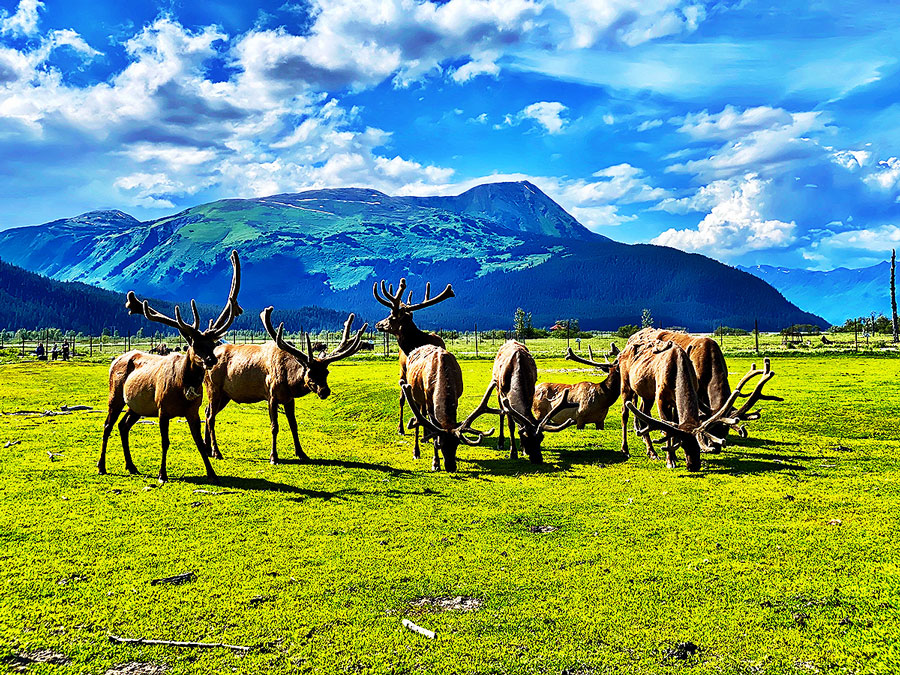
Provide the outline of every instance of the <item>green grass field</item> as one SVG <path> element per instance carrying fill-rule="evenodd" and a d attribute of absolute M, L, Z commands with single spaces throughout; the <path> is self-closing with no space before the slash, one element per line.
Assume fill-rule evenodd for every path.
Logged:
<path fill-rule="evenodd" d="M 107 477 L 95 474 L 106 396 L 106 362 L 24 363 L 0 365 L 0 407 L 5 412 L 87 404 L 101 411 L 46 417 L 0 416 L 0 660 L 49 648 L 71 658 L 69 665 L 33 664 L 34 673 L 104 673 L 118 663 L 166 663 L 170 673 L 349 672 L 402 673 L 892 673 L 900 670 L 900 466 L 897 358 L 814 356 L 773 359 L 776 376 L 767 389 L 786 398 L 785 403 L 767 403 L 748 440 L 733 442 L 721 455 L 706 455 L 699 475 L 644 458 L 635 439 L 628 462 L 619 455 L 619 402 L 612 409 L 606 430 L 549 434 L 542 467 L 508 460 L 492 437 L 483 448 L 461 448 L 459 473 L 431 473 L 430 444 L 419 461 L 412 460 L 412 436 L 397 436 L 397 368 L 394 360 L 354 360 L 331 367 L 332 397 L 323 402 L 306 396 L 297 406 L 303 444 L 313 463 L 268 464 L 269 427 L 264 405 L 230 406 L 219 416 L 221 488 L 209 486 L 184 422 L 173 423 L 168 469 L 171 482 L 158 488 L 159 436 L 156 424 L 137 424 L 132 433 L 132 453 L 144 476 L 125 475 L 117 433 L 110 442 Z M 108 635 L 254 646 L 250 652 L 111 644 Z M 465 359 L 465 412 L 475 406 L 489 379 L 491 360 Z M 558 358 L 539 358 L 541 380 L 572 382 L 596 377 Z M 425 598 L 474 597 L 476 609 L 440 611 Z M 197 579 L 182 585 L 151 585 L 152 580 L 192 571 Z M 403 617 L 438 633 L 433 641 L 402 628 Z M 733 382 L 749 368 L 750 357 L 729 357 Z M 285 423 L 279 440 L 282 458 L 293 457 Z M 496 419 L 481 418 L 480 429 L 496 424 Z M 681 642 L 700 648 L 690 656 Z"/>

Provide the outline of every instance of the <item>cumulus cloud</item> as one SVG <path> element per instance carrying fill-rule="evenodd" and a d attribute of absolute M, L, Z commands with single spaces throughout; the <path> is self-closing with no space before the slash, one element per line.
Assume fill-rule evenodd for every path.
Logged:
<path fill-rule="evenodd" d="M 23 36 L 31 36 L 36 34 L 38 29 L 39 17 L 38 11 L 44 8 L 44 3 L 40 0 L 20 0 L 15 12 L 10 15 L 6 10 L 0 10 L 0 35 Z"/>
<path fill-rule="evenodd" d="M 512 124 L 521 121 L 530 119 L 536 122 L 545 129 L 548 134 L 556 134 L 561 133 L 568 121 L 562 116 L 568 108 L 560 102 L 553 102 L 543 101 L 530 104 L 522 110 L 514 117 L 507 117 L 507 123 Z"/>
<path fill-rule="evenodd" d="M 652 243 L 669 246 L 688 251 L 700 252 L 724 260 L 732 260 L 748 252 L 787 247 L 795 242 L 796 223 L 783 221 L 767 216 L 770 182 L 750 173 L 734 183 L 726 195 L 725 183 L 718 184 L 714 194 L 706 195 L 707 199 L 720 199 L 694 229 L 669 229 L 653 239 Z"/>

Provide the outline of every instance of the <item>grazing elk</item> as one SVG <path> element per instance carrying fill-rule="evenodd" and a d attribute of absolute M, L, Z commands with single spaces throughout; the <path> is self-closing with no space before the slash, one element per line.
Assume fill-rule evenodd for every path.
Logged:
<path fill-rule="evenodd" d="M 430 297 L 430 282 L 426 283 L 425 298 L 421 303 L 412 303 L 412 291 L 405 302 L 401 301 L 407 285 L 406 279 L 401 278 L 395 295 L 392 286 L 386 287 L 384 279 L 380 282 L 381 296 L 378 292 L 378 284 L 373 284 L 373 294 L 376 300 L 390 309 L 390 315 L 375 325 L 379 331 L 394 335 L 397 339 L 399 350 L 400 380 L 406 382 L 407 357 L 416 348 L 427 345 L 431 345 L 444 348 L 445 344 L 442 338 L 435 334 L 421 331 L 413 322 L 413 312 L 436 304 L 455 296 L 450 284 L 438 295 L 433 298 Z M 399 401 L 399 418 L 398 433 L 404 434 L 403 411 L 405 397 L 402 390 Z"/>
<path fill-rule="evenodd" d="M 272 306 L 262 311 L 260 316 L 267 331 L 274 341 L 259 345 L 222 345 L 216 349 L 217 363 L 207 374 L 205 382 L 209 401 L 206 410 L 206 440 L 213 457 L 221 459 L 215 431 L 215 417 L 230 401 L 245 403 L 268 402 L 271 430 L 271 464 L 277 464 L 278 406 L 282 405 L 292 434 L 296 456 L 303 461 L 309 459 L 300 445 L 295 414 L 295 399 L 312 392 L 324 400 L 331 393 L 327 381 L 330 363 L 350 356 L 358 350 L 361 338 L 369 324 L 364 324 L 356 334 L 351 337 L 351 329 L 355 316 L 350 314 L 344 326 L 340 344 L 329 354 L 315 359 L 316 347 L 307 334 L 307 353 L 283 339 L 283 322 L 275 331 L 271 321 Z"/>
<path fill-rule="evenodd" d="M 582 382 L 575 384 L 541 383 L 536 386 L 532 410 L 535 418 L 540 419 L 553 407 L 553 403 L 564 391 L 568 391 L 568 403 L 578 407 L 561 409 L 550 421 L 559 424 L 569 419 L 573 419 L 577 429 L 582 430 L 588 424 L 594 424 L 597 429 L 602 429 L 610 407 L 618 398 L 620 393 L 620 377 L 617 363 L 602 363 L 576 356 L 569 347 L 565 358 L 597 368 L 608 374 L 603 382 Z"/>
<path fill-rule="evenodd" d="M 637 431 L 646 443 L 648 456 L 657 458 L 649 433 L 650 429 L 658 429 L 664 432 L 666 439 L 667 466 L 672 469 L 676 466 L 675 451 L 679 446 L 684 448 L 688 471 L 699 471 L 701 450 L 712 451 L 722 446 L 724 439 L 715 435 L 712 430 L 717 424 L 737 428 L 743 420 L 759 418 L 759 412 L 749 412 L 751 407 L 762 398 L 762 387 L 774 376 L 767 358 L 764 372 L 753 367 L 722 405 L 708 416 L 702 417 L 694 368 L 687 352 L 671 341 L 650 340 L 645 342 L 629 344 L 619 355 L 622 383 L 622 452 L 628 456 L 627 427 L 629 410 L 647 426 Z M 742 407 L 735 411 L 733 406 L 747 382 L 760 375 L 764 375 Z M 655 419 L 649 414 L 655 401 L 660 419 Z M 634 404 L 639 397 L 641 406 Z"/>
<path fill-rule="evenodd" d="M 126 306 L 130 314 L 142 314 L 146 319 L 178 329 L 188 345 L 185 352 L 160 356 L 132 350 L 116 358 L 110 366 L 108 412 L 104 427 L 101 454 L 97 465 L 100 474 L 106 474 L 105 458 L 108 440 L 117 419 L 126 405 L 128 409 L 119 426 L 127 471 L 132 474 L 138 473 L 130 454 L 128 433 L 140 417 L 158 417 L 162 444 L 162 460 L 158 478 L 161 483 L 167 480 L 166 459 L 169 442 L 169 423 L 172 418 L 185 417 L 193 439 L 203 459 L 208 478 L 213 482 L 218 481 L 210 463 L 200 424 L 199 410 L 202 403 L 202 386 L 206 371 L 216 364 L 215 346 L 242 311 L 236 299 L 240 286 L 240 264 L 237 251 L 231 253 L 233 272 L 231 288 L 226 306 L 215 321 L 210 320 L 207 330 L 201 331 L 196 303 L 191 299 L 193 325 L 185 323 L 176 304 L 173 319 L 151 308 L 146 300 L 140 302 L 133 292 L 128 292 Z"/>
<path fill-rule="evenodd" d="M 532 413 L 537 379 L 537 368 L 534 360 L 525 345 L 510 339 L 500 347 L 493 366 L 492 382 L 496 386 L 499 404 L 500 430 L 497 448 L 504 449 L 504 416 L 508 419 L 511 448 L 510 459 L 518 459 L 518 453 L 515 440 L 515 432 L 517 427 L 523 450 L 532 463 L 542 463 L 541 445 L 545 432 L 558 432 L 576 423 L 574 419 L 569 419 L 558 425 L 549 424 L 562 409 L 577 405 L 568 402 L 569 390 L 563 390 L 560 397 L 551 402 L 552 406 L 544 415 L 538 418 Z"/>
<path fill-rule="evenodd" d="M 692 335 L 684 332 L 661 329 L 647 328 L 638 332 L 629 339 L 629 343 L 653 340 L 671 341 L 684 349 L 687 353 L 696 373 L 699 402 L 705 416 L 721 408 L 731 395 L 732 391 L 728 378 L 728 371 L 723 352 L 719 344 L 712 338 Z M 716 424 L 710 430 L 715 436 L 726 439 L 730 429 L 727 424 Z M 783 401 L 780 397 L 762 395 L 760 400 Z M 746 428 L 739 426 L 735 429 L 742 438 L 747 436 Z M 718 452 L 718 446 L 712 450 Z"/>
<path fill-rule="evenodd" d="M 461 423 L 456 422 L 458 401 L 463 392 L 462 372 L 455 357 L 445 349 L 430 344 L 415 349 L 407 356 L 407 379 L 400 381 L 401 389 L 413 415 L 409 428 L 415 428 L 415 437 L 414 459 L 420 459 L 419 429 L 425 429 L 423 440 L 433 440 L 434 446 L 433 471 L 440 471 L 440 459 L 439 452 L 443 454 L 446 470 L 453 473 L 457 468 L 457 450 L 460 443 L 471 446 L 477 445 L 494 431 L 481 432 L 471 428 L 471 424 L 482 414 L 499 411 L 486 407 L 495 383 L 489 386 L 478 407 Z"/>

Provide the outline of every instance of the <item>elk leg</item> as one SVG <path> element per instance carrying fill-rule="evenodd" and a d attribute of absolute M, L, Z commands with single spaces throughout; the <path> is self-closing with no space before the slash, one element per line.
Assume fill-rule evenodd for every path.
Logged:
<path fill-rule="evenodd" d="M 514 460 L 518 460 L 518 451 L 515 440 L 516 428 L 515 423 L 511 415 L 507 414 L 507 418 L 509 427 L 509 433 L 511 450 L 510 455 L 510 459 Z"/>
<path fill-rule="evenodd" d="M 644 441 L 647 449 L 647 456 L 652 459 L 659 459 L 653 445 L 650 433 L 650 429 L 646 428 L 640 435 Z M 647 401 L 641 400 L 641 408 L 642 412 L 649 416 L 652 410 L 653 404 L 653 400 Z M 637 426 L 638 421 L 636 417 L 635 423 Z"/>
<path fill-rule="evenodd" d="M 630 457 L 627 443 L 628 433 L 628 425 L 629 411 L 625 403 L 631 400 L 631 396 L 623 392 L 622 399 L 623 404 L 622 407 L 622 443 L 621 450 L 626 458 Z"/>
<path fill-rule="evenodd" d="M 420 426 L 416 424 L 415 429 L 415 445 L 414 449 L 413 458 L 416 460 L 420 459 L 420 451 L 419 442 Z"/>
<path fill-rule="evenodd" d="M 405 435 L 405 431 L 403 421 L 403 415 L 405 399 L 404 395 L 402 390 L 401 390 L 399 402 L 399 417 L 398 434 Z"/>
<path fill-rule="evenodd" d="M 116 421 L 124 408 L 124 402 L 115 401 L 110 403 L 107 417 L 104 424 L 101 453 L 97 465 L 99 475 L 106 475 L 106 462 L 105 462 L 108 440 Z"/>
<path fill-rule="evenodd" d="M 210 457 L 221 460 L 223 457 L 218 447 L 215 428 L 215 422 L 217 414 L 222 411 L 227 404 L 229 399 L 224 397 L 220 398 L 214 398 L 211 394 L 209 404 L 207 405 L 205 415 L 206 427 L 204 440 Z"/>
<path fill-rule="evenodd" d="M 118 425 L 122 442 L 126 470 L 133 475 L 140 473 L 133 463 L 130 452 L 129 441 L 129 433 L 131 429 L 141 416 L 129 409 L 121 420 Z"/>
<path fill-rule="evenodd" d="M 499 428 L 499 432 L 497 448 L 501 450 L 505 449 L 504 429 L 505 421 L 503 411 L 503 403 L 498 392 L 498 407 L 500 410 Z"/>
<path fill-rule="evenodd" d="M 160 415 L 159 420 L 159 425 L 161 437 L 162 455 L 160 471 L 158 476 L 158 480 L 160 483 L 164 483 L 168 480 L 166 468 L 166 460 L 169 443 L 169 426 L 170 418 Z"/>
<path fill-rule="evenodd" d="M 436 441 L 434 444 L 434 456 L 432 466 L 432 471 L 441 471 L 441 463 L 439 454 L 439 450 Z M 435 441 L 438 439 L 435 437 Z"/>
<path fill-rule="evenodd" d="M 202 433 L 201 424 L 199 414 L 192 416 L 187 417 L 187 422 L 193 439 L 199 451 L 206 470 L 207 476 L 211 483 L 218 484 L 218 478 L 214 471 L 209 459 L 210 452 Z"/>
<path fill-rule="evenodd" d="M 299 440 L 297 423 L 295 415 L 295 401 L 291 398 L 289 401 L 285 401 L 283 405 L 293 439 L 296 457 L 303 461 L 307 461 L 310 459 L 303 450 Z"/>
<path fill-rule="evenodd" d="M 271 434 L 271 443 L 270 464 L 278 464 L 277 445 L 277 438 L 279 429 L 278 420 L 278 402 L 273 400 L 269 402 L 269 410 Z"/>

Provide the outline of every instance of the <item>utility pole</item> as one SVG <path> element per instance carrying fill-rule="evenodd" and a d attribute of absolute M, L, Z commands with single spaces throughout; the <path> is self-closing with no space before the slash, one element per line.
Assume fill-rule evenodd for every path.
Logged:
<path fill-rule="evenodd" d="M 893 343 L 898 343 L 900 341 L 900 337 L 898 337 L 898 318 L 895 285 L 895 276 L 896 254 L 895 249 L 892 249 L 891 264 L 890 290 L 892 313 L 892 339 Z"/>

